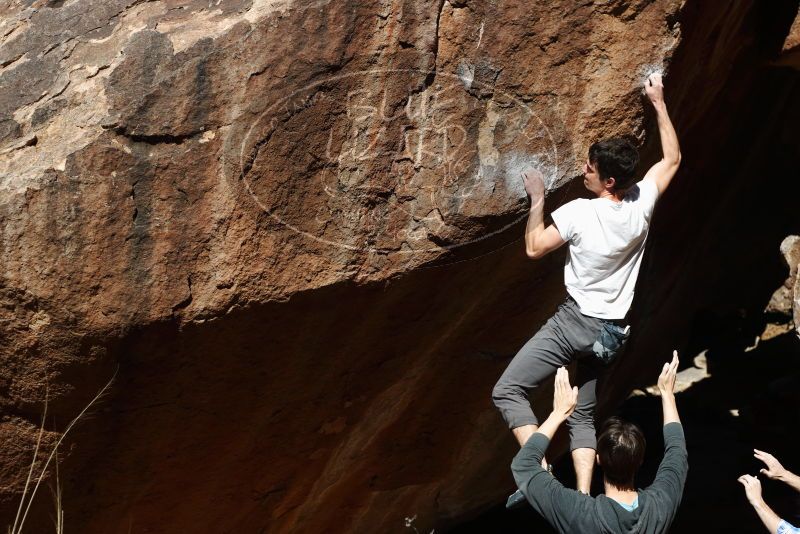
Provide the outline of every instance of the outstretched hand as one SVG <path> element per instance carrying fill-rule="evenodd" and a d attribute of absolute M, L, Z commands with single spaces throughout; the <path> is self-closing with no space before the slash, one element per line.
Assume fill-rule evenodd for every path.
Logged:
<path fill-rule="evenodd" d="M 577 404 L 578 388 L 570 386 L 568 372 L 564 367 L 560 367 L 556 372 L 554 386 L 553 409 L 550 415 L 536 432 L 544 435 L 551 441 L 558 428 L 573 412 Z"/>
<path fill-rule="evenodd" d="M 659 101 L 663 101 L 663 92 L 664 88 L 662 76 L 661 72 L 654 72 L 648 76 L 644 84 L 644 90 L 651 102 L 655 103 Z"/>
<path fill-rule="evenodd" d="M 563 417 L 565 419 L 572 414 L 577 404 L 578 388 L 570 386 L 568 372 L 565 367 L 560 367 L 556 373 L 554 388 L 553 413 Z"/>
<path fill-rule="evenodd" d="M 767 468 L 763 468 L 759 471 L 771 479 L 779 480 L 786 474 L 786 470 L 782 465 L 772 454 L 755 449 L 754 450 L 754 456 L 766 464 Z"/>
<path fill-rule="evenodd" d="M 530 167 L 521 173 L 526 192 L 531 197 L 532 206 L 535 206 L 540 203 L 543 202 L 545 189 L 543 174 L 537 169 Z"/>
<path fill-rule="evenodd" d="M 679 362 L 678 354 L 677 350 L 673 350 L 673 358 L 671 362 L 665 363 L 658 379 L 657 386 L 661 395 L 670 395 L 674 394 L 674 390 Z"/>
<path fill-rule="evenodd" d="M 744 487 L 747 498 L 750 503 L 754 505 L 760 503 L 762 500 L 762 489 L 760 480 L 757 477 L 749 475 L 742 475 L 737 479 Z"/>

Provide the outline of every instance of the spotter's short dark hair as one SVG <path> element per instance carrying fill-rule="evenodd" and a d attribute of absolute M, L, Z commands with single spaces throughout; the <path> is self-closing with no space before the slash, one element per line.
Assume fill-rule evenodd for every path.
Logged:
<path fill-rule="evenodd" d="M 603 473 L 607 481 L 617 488 L 633 487 L 634 477 L 644 460 L 646 441 L 641 429 L 636 425 L 616 417 L 612 417 L 606 421 L 598 438 L 597 451 Z"/>

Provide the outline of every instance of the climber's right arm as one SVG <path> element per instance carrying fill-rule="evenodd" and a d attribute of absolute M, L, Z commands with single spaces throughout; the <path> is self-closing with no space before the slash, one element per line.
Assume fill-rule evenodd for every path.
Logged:
<path fill-rule="evenodd" d="M 531 259 L 538 259 L 558 248 L 565 243 L 556 227 L 552 225 L 545 227 L 543 220 L 543 212 L 545 191 L 542 173 L 537 170 L 528 168 L 522 175 L 525 188 L 531 200 L 531 205 L 525 234 L 526 252 Z"/>

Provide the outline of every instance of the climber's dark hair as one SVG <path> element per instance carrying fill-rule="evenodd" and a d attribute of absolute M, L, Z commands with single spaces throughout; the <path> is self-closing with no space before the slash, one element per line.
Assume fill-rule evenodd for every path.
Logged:
<path fill-rule="evenodd" d="M 609 483 L 618 488 L 633 488 L 634 476 L 643 463 L 646 445 L 644 436 L 640 428 L 636 425 L 613 416 L 607 420 L 602 429 L 597 441 L 597 452 L 602 470 L 605 478 Z"/>
<path fill-rule="evenodd" d="M 638 150 L 628 139 L 617 137 L 595 142 L 589 149 L 589 161 L 596 166 L 599 174 L 603 180 L 607 180 L 612 176 L 615 180 L 615 190 L 624 190 L 633 185 L 634 173 L 639 159 Z"/>

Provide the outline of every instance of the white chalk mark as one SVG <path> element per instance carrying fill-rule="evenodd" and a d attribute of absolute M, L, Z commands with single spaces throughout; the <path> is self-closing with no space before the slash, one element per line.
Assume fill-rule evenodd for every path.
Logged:
<path fill-rule="evenodd" d="M 662 63 L 644 64 L 639 70 L 639 75 L 637 81 L 643 93 L 644 92 L 644 88 L 647 81 L 649 77 L 653 74 L 658 74 L 663 76 L 664 72 L 664 68 Z"/>
<path fill-rule="evenodd" d="M 481 122 L 479 126 L 477 146 L 478 148 L 479 159 L 482 166 L 496 167 L 497 163 L 500 154 L 494 143 L 494 131 L 501 117 L 492 100 L 487 107 L 485 118 Z"/>
<path fill-rule="evenodd" d="M 473 65 L 469 64 L 466 60 L 462 60 L 459 64 L 457 71 L 458 76 L 465 88 L 465 89 L 469 90 L 471 88 L 474 78 L 475 69 Z"/>
<path fill-rule="evenodd" d="M 557 168 L 545 160 L 541 154 L 520 153 L 514 152 L 514 153 L 503 155 L 500 166 L 503 179 L 507 190 L 515 193 L 517 197 L 523 198 L 527 195 L 522 178 L 522 173 L 531 167 L 542 172 L 545 188 L 545 192 L 548 193 L 554 189 L 557 181 Z"/>

